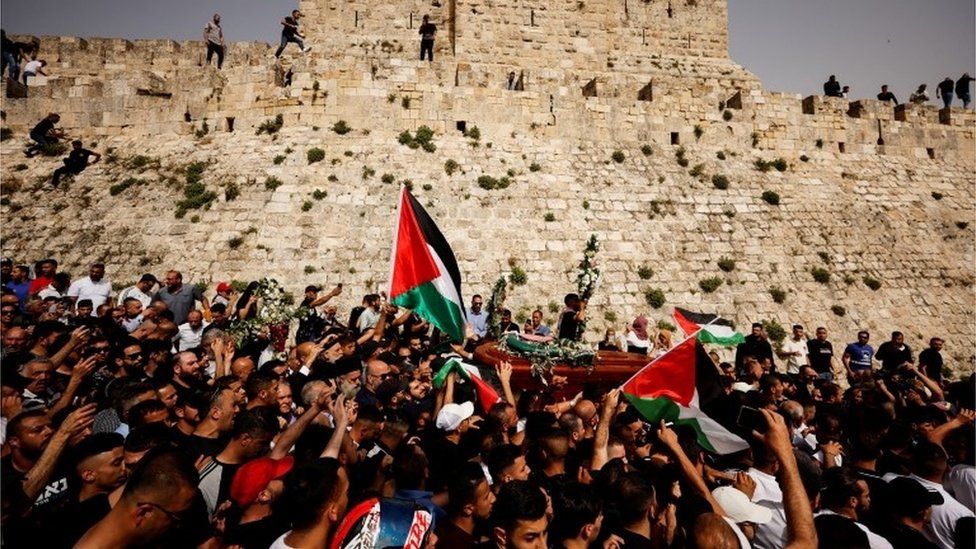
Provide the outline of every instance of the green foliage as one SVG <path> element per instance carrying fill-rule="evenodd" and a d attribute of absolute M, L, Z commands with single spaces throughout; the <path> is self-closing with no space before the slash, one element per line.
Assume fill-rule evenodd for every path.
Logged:
<path fill-rule="evenodd" d="M 109 189 L 109 194 L 112 196 L 116 196 L 120 194 L 130 187 L 139 184 L 144 183 L 144 180 L 137 179 L 133 177 L 129 177 L 122 181 L 122 182 L 111 185 Z"/>
<path fill-rule="evenodd" d="M 664 292 L 662 290 L 655 288 L 647 288 L 644 293 L 645 302 L 654 309 L 658 309 L 663 306 L 666 300 Z"/>
<path fill-rule="evenodd" d="M 338 120 L 332 127 L 333 132 L 339 135 L 344 135 L 353 130 L 344 120 Z"/>
<path fill-rule="evenodd" d="M 387 101 L 391 104 L 395 102 L 396 98 L 396 94 L 392 93 L 389 93 L 387 97 Z"/>
<path fill-rule="evenodd" d="M 338 177 L 334 174 L 330 174 L 327 178 L 328 181 L 333 183 L 338 181 Z"/>
<path fill-rule="evenodd" d="M 609 323 L 613 324 L 617 322 L 618 318 L 616 313 L 612 311 L 605 311 L 604 314 L 604 320 Z"/>
<path fill-rule="evenodd" d="M 477 183 L 479 187 L 486 190 L 503 189 L 508 187 L 513 182 L 510 178 L 506 176 L 497 179 L 491 176 L 486 175 L 478 176 Z"/>
<path fill-rule="evenodd" d="M 422 189 L 425 191 L 431 191 L 433 188 L 434 187 L 430 184 L 426 184 L 426 183 L 422 185 Z"/>
<path fill-rule="evenodd" d="M 677 329 L 674 324 L 666 320 L 661 319 L 656 325 L 657 330 L 667 330 L 673 333 Z"/>
<path fill-rule="evenodd" d="M 126 163 L 126 167 L 130 169 L 137 170 L 142 170 L 154 163 L 154 159 L 151 157 L 143 155 L 137 155 L 128 159 Z"/>
<path fill-rule="evenodd" d="M 301 207 L 302 212 L 307 212 L 311 210 L 314 204 L 310 201 L 304 201 Z"/>
<path fill-rule="evenodd" d="M 721 257 L 717 263 L 718 267 L 724 272 L 732 272 L 735 268 L 735 262 L 732 258 L 726 257 Z"/>
<path fill-rule="evenodd" d="M 320 148 L 316 147 L 308 150 L 307 153 L 307 158 L 308 164 L 311 164 L 322 161 L 325 157 L 325 151 Z"/>
<path fill-rule="evenodd" d="M 232 182 L 225 187 L 225 200 L 229 202 L 235 200 L 239 196 L 241 192 L 239 186 L 235 183 Z"/>
<path fill-rule="evenodd" d="M 2 127 L 4 128 L 0 128 L 0 141 L 5 141 L 11 139 L 13 136 L 13 130 L 7 127 Z"/>
<path fill-rule="evenodd" d="M 196 214 L 194 214 L 194 215 L 190 217 L 190 222 L 193 223 L 198 223 L 201 219 L 200 215 Z"/>
<path fill-rule="evenodd" d="M 527 283 L 527 273 L 520 266 L 516 265 L 511 267 L 511 272 L 509 276 L 509 282 L 514 286 L 521 286 Z"/>
<path fill-rule="evenodd" d="M 831 264 L 832 260 L 832 259 L 829 253 L 825 251 L 819 251 L 818 254 L 819 258 L 826 264 Z"/>
<path fill-rule="evenodd" d="M 621 151 L 620 150 L 616 150 L 611 154 L 611 159 L 618 164 L 624 162 L 625 158 L 625 154 Z"/>
<path fill-rule="evenodd" d="M 560 305 L 556 302 L 554 301 L 550 301 L 547 306 L 547 309 L 549 313 L 554 314 L 558 313 L 562 310 L 561 309 Z"/>
<path fill-rule="evenodd" d="M 699 281 L 699 286 L 704 293 L 712 293 L 718 289 L 722 285 L 724 281 L 720 278 L 716 277 L 708 277 L 710 278 L 703 279 Z"/>
<path fill-rule="evenodd" d="M 870 276 L 864 276 L 862 279 L 863 283 L 873 291 L 877 291 L 882 285 L 881 281 L 877 279 Z"/>
<path fill-rule="evenodd" d="M 260 135 L 264 133 L 271 135 L 275 134 L 280 130 L 283 125 L 283 115 L 279 113 L 273 120 L 269 119 L 260 124 L 256 132 L 256 135 Z"/>
<path fill-rule="evenodd" d="M 638 277 L 642 280 L 648 280 L 653 276 L 654 272 L 652 268 L 648 265 L 641 265 L 637 270 Z"/>
<path fill-rule="evenodd" d="M 777 171 L 781 172 L 785 172 L 788 168 L 788 164 L 785 159 L 781 158 L 777 158 L 772 162 L 772 165 Z"/>
<path fill-rule="evenodd" d="M 200 129 L 196 130 L 195 137 L 199 139 L 205 137 L 209 132 L 209 127 L 206 119 L 204 119 Z"/>
<path fill-rule="evenodd" d="M 534 162 L 530 164 L 529 169 L 530 172 L 537 172 L 541 170 L 542 169 L 540 164 Z"/>
<path fill-rule="evenodd" d="M 689 175 L 696 178 L 700 178 L 704 173 L 704 164 L 697 164 L 689 171 Z"/>
<path fill-rule="evenodd" d="M 780 202 L 780 196 L 774 191 L 770 191 L 768 190 L 763 192 L 761 196 L 762 200 L 771 205 L 778 205 Z"/>
<path fill-rule="evenodd" d="M 385 184 L 391 184 L 395 182 L 395 178 L 394 174 L 386 173 L 381 176 L 381 181 Z"/>
<path fill-rule="evenodd" d="M 724 121 L 729 121 L 733 118 L 733 114 L 730 110 L 726 109 L 724 111 L 722 116 Z"/>
<path fill-rule="evenodd" d="M 785 329 L 775 320 L 766 321 L 765 319 L 762 323 L 763 329 L 769 339 L 777 343 L 781 343 L 785 338 L 787 334 Z"/>
<path fill-rule="evenodd" d="M 696 140 L 700 139 L 704 133 L 704 130 L 702 126 L 696 124 L 694 127 L 693 133 L 694 133 Z"/>
<path fill-rule="evenodd" d="M 479 142 L 481 135 L 480 130 L 477 126 L 473 125 L 465 130 L 463 134 L 465 138 L 466 137 L 474 140 Z"/>
<path fill-rule="evenodd" d="M 284 183 L 281 180 L 274 176 L 268 176 L 264 183 L 265 188 L 270 191 L 274 191 Z"/>
<path fill-rule="evenodd" d="M 444 167 L 446 174 L 450 176 L 459 169 L 459 164 L 452 159 L 447 159 L 449 160 L 445 161 Z"/>
<path fill-rule="evenodd" d="M 775 303 L 780 304 L 784 302 L 786 298 L 786 292 L 777 286 L 773 286 L 768 289 L 769 294 Z"/>
<path fill-rule="evenodd" d="M 193 162 L 185 166 L 183 170 L 187 184 L 194 184 L 199 182 L 202 180 L 203 174 L 207 166 L 206 162 L 198 161 L 197 162 Z"/>
<path fill-rule="evenodd" d="M 722 190 L 726 190 L 729 186 L 729 182 L 728 178 L 724 175 L 720 174 L 716 174 L 712 176 L 711 181 L 713 185 L 716 189 Z"/>
<path fill-rule="evenodd" d="M 211 205 L 217 198 L 217 193 L 213 191 L 208 191 L 202 180 L 203 173 L 207 165 L 205 162 L 193 162 L 183 167 L 183 172 L 185 179 L 185 184 L 183 190 L 184 194 L 184 198 L 176 203 L 176 210 L 175 215 L 178 219 L 184 217 L 187 211 L 193 209 L 209 209 Z"/>
<path fill-rule="evenodd" d="M 846 311 L 845 307 L 838 305 L 834 305 L 831 307 L 831 311 L 836 315 L 842 317 L 846 315 Z"/>
<path fill-rule="evenodd" d="M 239 248 L 244 242 L 244 238 L 240 236 L 236 236 L 228 240 L 228 245 L 230 249 L 235 250 Z"/>
<path fill-rule="evenodd" d="M 403 131 L 398 137 L 398 143 L 405 145 L 412 149 L 416 149 L 421 148 L 425 151 L 431 153 L 436 151 L 436 144 L 432 141 L 434 133 L 428 126 L 424 125 L 419 127 L 413 136 L 408 130 Z"/>
<path fill-rule="evenodd" d="M 756 169 L 762 172 L 767 172 L 771 170 L 773 166 L 771 162 L 768 162 L 762 159 L 756 159 L 754 165 Z"/>
<path fill-rule="evenodd" d="M 644 156 L 649 156 L 653 155 L 653 149 L 651 145 L 649 144 L 645 144 L 643 145 L 642 145 L 640 150 Z"/>
<path fill-rule="evenodd" d="M 40 154 L 44 156 L 61 156 L 67 153 L 68 149 L 68 144 L 61 142 L 51 142 L 38 147 Z"/>
<path fill-rule="evenodd" d="M 730 206 L 723 209 L 723 215 L 728 218 L 731 219 L 735 217 L 736 213 L 735 209 Z"/>
<path fill-rule="evenodd" d="M 750 138 L 751 136 L 752 147 L 754 148 L 758 146 L 759 142 L 759 134 L 756 132 L 752 132 Z"/>
<path fill-rule="evenodd" d="M 273 160 L 273 164 L 278 165 L 282 164 L 287 157 L 284 155 L 276 155 Z"/>
<path fill-rule="evenodd" d="M 849 274 L 845 274 L 843 278 L 843 282 L 847 285 L 849 286 L 855 283 L 856 281 L 855 277 Z"/>
<path fill-rule="evenodd" d="M 582 205 L 583 209 L 587 210 L 590 208 L 590 204 L 588 200 L 583 200 Z"/>
<path fill-rule="evenodd" d="M 811 274 L 814 280 L 819 283 L 824 284 L 830 283 L 831 274 L 828 270 L 821 267 L 815 267 L 811 269 Z"/>
<path fill-rule="evenodd" d="M 24 171 L 28 169 L 28 165 L 23 163 L 21 163 L 14 166 L 14 171 Z"/>
<path fill-rule="evenodd" d="M 370 167 L 366 166 L 363 166 L 362 171 L 362 179 L 366 180 L 370 178 L 375 175 L 375 170 Z"/>
<path fill-rule="evenodd" d="M 547 212 L 544 217 L 545 222 L 552 222 L 556 220 L 556 218 L 554 214 L 550 212 Z"/>
<path fill-rule="evenodd" d="M 314 200 L 319 201 L 327 197 L 327 192 L 323 190 L 317 189 L 313 191 L 311 196 Z"/>

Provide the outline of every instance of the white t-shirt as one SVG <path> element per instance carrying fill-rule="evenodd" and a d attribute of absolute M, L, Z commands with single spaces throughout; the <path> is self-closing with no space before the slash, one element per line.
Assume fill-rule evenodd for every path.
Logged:
<path fill-rule="evenodd" d="M 24 73 L 33 75 L 37 73 L 37 71 L 41 69 L 42 65 L 40 61 L 36 60 L 32 60 L 27 63 L 24 67 L 23 71 Z"/>
<path fill-rule="evenodd" d="M 927 480 L 913 474 L 908 476 L 919 483 L 928 490 L 937 492 L 944 498 L 944 503 L 940 505 L 934 505 L 931 509 L 931 521 L 924 526 L 923 533 L 928 540 L 941 547 L 948 549 L 954 546 L 955 523 L 961 518 L 974 516 L 973 512 L 965 507 L 945 490 L 942 485 Z M 886 483 L 899 476 L 889 472 L 883 476 Z"/>
<path fill-rule="evenodd" d="M 798 352 L 800 356 L 790 356 L 785 359 L 786 363 L 786 372 L 789 374 L 798 374 L 800 367 L 808 365 L 807 357 L 808 351 L 807 342 L 805 338 L 801 338 L 798 342 L 790 337 L 781 344 L 781 351 L 785 353 Z"/>
<path fill-rule="evenodd" d="M 296 549 L 285 543 L 285 538 L 291 533 L 291 529 L 289 531 L 283 534 L 272 543 L 269 547 L 269 549 Z"/>
<path fill-rule="evenodd" d="M 953 467 L 948 473 L 943 484 L 946 490 L 960 503 L 972 511 L 976 505 L 975 497 L 976 499 L 976 467 L 964 464 L 960 464 Z"/>
<path fill-rule="evenodd" d="M 37 295 L 43 300 L 49 297 L 54 297 L 59 299 L 63 296 L 58 290 L 53 287 L 53 285 L 48 285 L 39 291 Z"/>
<path fill-rule="evenodd" d="M 73 281 L 67 292 L 67 296 L 77 298 L 76 302 L 81 300 L 90 299 L 93 305 L 92 316 L 96 315 L 97 308 L 108 300 L 111 295 L 111 284 L 107 279 L 103 278 L 97 282 L 92 281 L 89 276 Z"/>
<path fill-rule="evenodd" d="M 134 298 L 138 300 L 142 303 L 144 309 L 149 307 L 151 303 L 151 296 L 141 291 L 137 286 L 133 285 L 123 290 L 118 294 L 118 301 L 119 305 L 123 304 L 125 299 L 130 298 Z"/>
<path fill-rule="evenodd" d="M 188 322 L 181 324 L 178 328 L 178 332 L 174 338 L 174 344 L 178 351 L 182 351 L 197 347 L 200 345 L 204 329 L 210 324 L 204 320 L 198 330 L 193 330 Z"/>

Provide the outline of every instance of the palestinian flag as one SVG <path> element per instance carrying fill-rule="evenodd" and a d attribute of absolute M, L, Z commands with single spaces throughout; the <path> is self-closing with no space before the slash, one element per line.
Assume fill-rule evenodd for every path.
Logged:
<path fill-rule="evenodd" d="M 486 414 L 493 405 L 502 400 L 493 387 L 481 378 L 480 370 L 476 366 L 465 363 L 456 358 L 452 358 L 437 372 L 432 381 L 434 387 L 440 389 L 446 381 L 448 375 L 453 371 L 457 372 L 460 377 L 474 385 L 481 407 Z"/>
<path fill-rule="evenodd" d="M 410 309 L 446 334 L 455 341 L 464 341 L 465 312 L 462 303 L 460 286 L 461 280 L 459 269 L 453 252 L 443 235 L 429 215 L 407 189 L 403 188 L 398 209 L 391 253 L 391 267 L 389 296 L 392 303 Z"/>
<path fill-rule="evenodd" d="M 731 322 L 712 314 L 698 313 L 675 307 L 673 315 L 675 320 L 682 330 L 688 337 L 697 332 L 698 341 L 728 347 L 736 346 L 744 342 L 744 336 L 733 329 Z"/>
<path fill-rule="evenodd" d="M 625 397 L 653 426 L 659 424 L 662 419 L 678 425 L 687 425 L 695 430 L 698 442 L 704 449 L 714 453 L 727 454 L 746 449 L 749 444 L 710 418 L 702 409 L 708 409 L 722 394 L 718 371 L 699 341 L 690 335 L 684 341 L 650 363 L 621 387 Z"/>

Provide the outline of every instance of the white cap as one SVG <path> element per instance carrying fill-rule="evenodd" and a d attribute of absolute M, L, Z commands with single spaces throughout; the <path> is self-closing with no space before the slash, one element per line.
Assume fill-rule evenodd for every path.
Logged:
<path fill-rule="evenodd" d="M 754 386 L 745 382 L 740 381 L 732 384 L 731 388 L 735 391 L 744 392 L 749 392 L 755 390 Z"/>
<path fill-rule="evenodd" d="M 757 524 L 763 524 L 769 522 L 772 517 L 772 510 L 751 502 L 746 494 L 732 486 L 721 486 L 712 491 L 713 496 L 731 520 L 736 523 L 751 522 Z"/>
<path fill-rule="evenodd" d="M 436 428 L 446 431 L 453 431 L 457 430 L 461 423 L 470 417 L 474 414 L 474 404 L 469 401 L 462 404 L 449 403 L 444 405 L 438 414 L 436 420 Z"/>

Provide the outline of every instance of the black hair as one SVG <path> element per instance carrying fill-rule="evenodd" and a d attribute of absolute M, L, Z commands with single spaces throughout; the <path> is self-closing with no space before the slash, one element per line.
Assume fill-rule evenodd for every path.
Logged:
<path fill-rule="evenodd" d="M 555 493 L 552 501 L 554 518 L 549 530 L 551 540 L 558 543 L 564 540 L 577 537 L 582 527 L 587 524 L 594 524 L 602 511 L 602 502 L 593 488 L 578 482 L 571 482 Z"/>
<path fill-rule="evenodd" d="M 392 473 L 397 490 L 420 490 L 428 475 L 428 461 L 422 449 L 415 445 L 409 444 L 401 444 L 394 453 L 393 458 Z"/>
<path fill-rule="evenodd" d="M 859 498 L 861 490 L 857 483 L 859 479 L 857 475 L 850 469 L 837 467 L 837 468 L 828 469 L 823 476 L 824 487 L 822 493 L 822 506 L 828 508 L 845 504 L 849 498 Z"/>
<path fill-rule="evenodd" d="M 251 373 L 245 384 L 245 392 L 249 400 L 256 398 L 261 391 L 270 390 L 278 379 L 278 376 L 267 370 Z"/>
<path fill-rule="evenodd" d="M 452 517 L 459 517 L 465 505 L 474 503 L 478 486 L 483 482 L 487 482 L 480 464 L 472 462 L 466 462 L 460 466 L 460 470 L 451 480 L 448 485 L 449 498 L 445 511 Z"/>
<path fill-rule="evenodd" d="M 293 529 L 303 529 L 316 524 L 322 515 L 327 505 L 337 497 L 339 482 L 338 478 L 339 462 L 332 458 L 321 458 L 313 461 L 297 465 L 285 476 L 283 493 L 274 503 L 274 516 L 290 517 Z"/>
<path fill-rule="evenodd" d="M 642 474 L 635 472 L 629 472 L 622 475 L 614 484 L 610 491 L 615 495 L 613 499 L 616 504 L 616 509 L 621 525 L 626 526 L 634 524 L 646 517 L 650 506 L 655 503 L 655 490 L 650 481 Z"/>
<path fill-rule="evenodd" d="M 244 410 L 236 414 L 234 418 L 234 422 L 231 434 L 233 438 L 239 438 L 245 435 L 248 435 L 254 438 L 263 434 L 277 434 L 279 425 L 273 411 L 268 407 L 259 407 L 248 410 Z"/>
<path fill-rule="evenodd" d="M 485 459 L 485 463 L 491 475 L 496 481 L 500 480 L 503 471 L 513 465 L 518 457 L 523 455 L 521 449 L 517 446 L 513 444 L 503 444 L 493 447 Z"/>
<path fill-rule="evenodd" d="M 491 522 L 493 526 L 502 528 L 507 532 L 511 533 L 519 520 L 537 520 L 545 516 L 547 505 L 547 500 L 541 488 L 535 483 L 528 481 L 513 481 L 501 486 L 491 513 Z"/>
<path fill-rule="evenodd" d="M 137 501 L 143 497 L 154 498 L 176 493 L 180 486 L 195 488 L 199 481 L 199 474 L 193 465 L 184 454 L 168 450 L 152 451 L 140 461 L 130 474 L 121 498 L 126 501 Z"/>

